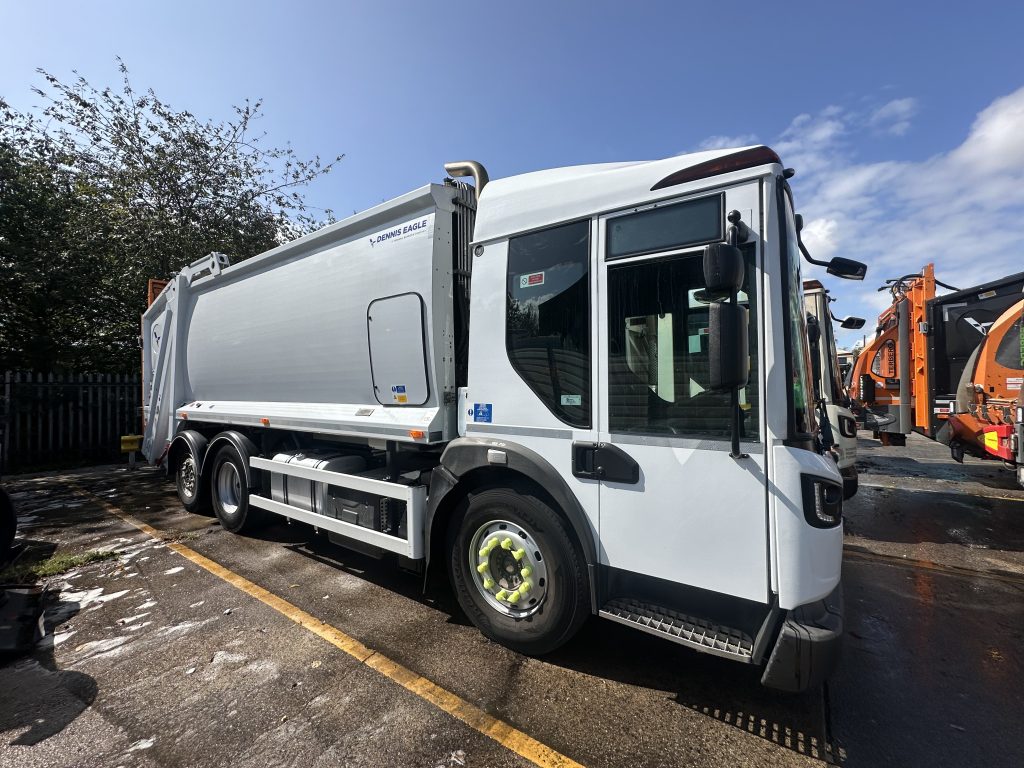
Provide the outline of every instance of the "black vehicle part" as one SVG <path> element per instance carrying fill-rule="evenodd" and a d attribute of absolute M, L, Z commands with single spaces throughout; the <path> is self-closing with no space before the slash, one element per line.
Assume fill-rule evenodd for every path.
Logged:
<path fill-rule="evenodd" d="M 258 477 L 251 469 L 249 465 L 249 457 L 258 456 L 260 452 L 254 442 L 243 433 L 233 430 L 227 430 L 217 434 L 209 443 L 201 469 L 204 482 L 209 480 L 209 467 L 206 458 L 215 457 L 216 453 L 226 444 L 231 445 L 242 459 L 244 466 L 244 476 L 246 488 L 253 489 L 259 486 Z"/>
<path fill-rule="evenodd" d="M 233 533 L 243 533 L 253 530 L 266 519 L 261 510 L 251 508 L 248 501 L 249 491 L 245 477 L 248 466 L 248 456 L 243 454 L 229 441 L 223 441 L 213 455 L 208 473 L 204 473 L 208 480 L 213 510 L 224 528 Z"/>
<path fill-rule="evenodd" d="M 628 454 L 616 445 L 608 443 L 574 442 L 572 446 L 572 467 L 573 475 L 580 478 L 597 479 L 607 482 L 630 484 L 638 484 L 640 477 L 640 468 L 638 463 Z"/>
<path fill-rule="evenodd" d="M 824 682 L 835 668 L 840 658 L 843 627 L 843 611 L 841 584 L 832 593 L 822 600 L 799 607 L 787 613 L 761 679 L 762 684 L 768 687 L 791 692 L 805 691 Z"/>
<path fill-rule="evenodd" d="M 209 486 L 203 480 L 201 470 L 206 453 L 208 442 L 206 437 L 194 430 L 185 430 L 176 435 L 169 448 L 167 466 L 168 470 L 174 473 L 178 497 L 186 511 L 193 513 L 201 513 L 209 510 Z"/>

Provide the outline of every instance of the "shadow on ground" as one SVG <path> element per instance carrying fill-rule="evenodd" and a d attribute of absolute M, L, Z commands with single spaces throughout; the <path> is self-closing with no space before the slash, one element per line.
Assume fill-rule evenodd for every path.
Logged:
<path fill-rule="evenodd" d="M 47 593 L 44 599 L 44 619 L 46 633 L 34 652 L 30 655 L 0 667 L 0 689 L 5 692 L 0 701 L 0 732 L 20 733 L 9 744 L 31 746 L 39 743 L 62 731 L 92 704 L 98 693 L 97 683 L 91 676 L 76 671 L 58 670 L 54 656 L 54 630 L 77 614 L 81 606 L 76 602 L 63 601 L 55 593 Z"/>

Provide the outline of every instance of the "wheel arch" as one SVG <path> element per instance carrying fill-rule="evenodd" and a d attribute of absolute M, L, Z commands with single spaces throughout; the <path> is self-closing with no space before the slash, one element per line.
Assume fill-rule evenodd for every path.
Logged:
<path fill-rule="evenodd" d="M 250 457 L 259 454 L 259 449 L 253 441 L 243 433 L 236 430 L 229 430 L 218 433 L 209 443 L 201 467 L 202 482 L 208 482 L 213 461 L 207 462 L 205 458 L 214 456 L 225 445 L 232 445 L 241 456 L 245 474 L 246 488 L 253 489 L 257 485 L 254 481 L 254 473 L 249 464 Z"/>
<path fill-rule="evenodd" d="M 574 537 L 579 544 L 587 567 L 593 612 L 597 610 L 596 575 L 598 560 L 595 536 L 580 502 L 556 470 L 541 456 L 529 448 L 502 440 L 499 445 L 496 441 L 474 438 L 457 438 L 448 445 L 441 458 L 441 463 L 432 474 L 424 526 L 427 553 L 426 576 L 430 574 L 430 563 L 443 551 L 447 524 L 456 508 L 474 490 L 520 483 L 528 484 L 550 500 L 555 511 L 567 521 Z M 488 461 L 488 452 L 491 448 L 505 453 L 506 463 L 496 464 Z"/>
<path fill-rule="evenodd" d="M 166 466 L 168 474 L 172 474 L 177 471 L 177 464 L 184 451 L 190 451 L 196 463 L 197 469 L 201 471 L 208 449 L 208 438 L 198 431 L 189 429 L 181 431 L 174 437 L 168 450 Z"/>

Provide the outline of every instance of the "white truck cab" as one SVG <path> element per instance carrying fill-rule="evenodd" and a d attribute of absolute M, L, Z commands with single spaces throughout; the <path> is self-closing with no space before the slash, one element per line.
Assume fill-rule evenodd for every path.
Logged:
<path fill-rule="evenodd" d="M 592 613 L 695 649 L 760 667 L 765 685 L 799 691 L 822 681 L 836 662 L 841 633 L 842 475 L 818 438 L 802 280 L 799 232 L 786 170 L 766 146 L 637 162 L 563 168 L 490 181 L 479 162 L 449 163 L 449 175 L 475 178 L 475 189 L 449 178 L 240 264 L 202 259 L 176 277 L 143 318 L 147 422 L 144 450 L 151 461 L 166 461 L 190 510 L 209 503 L 228 530 L 243 532 L 268 511 L 315 525 L 343 545 L 397 553 L 407 565 L 446 569 L 462 608 L 485 635 L 521 652 L 543 654 L 566 642 Z M 863 276 L 863 265 L 836 259 L 834 274 Z"/>
<path fill-rule="evenodd" d="M 827 452 L 834 458 L 843 478 L 845 500 L 856 494 L 858 485 L 857 460 L 857 428 L 848 391 L 841 373 L 833 323 L 834 318 L 829 307 L 832 300 L 828 292 L 819 280 L 804 281 L 804 299 L 809 321 L 818 329 L 816 334 L 812 329 L 811 340 L 812 367 L 816 386 L 816 394 L 819 404 L 819 416 L 824 416 L 829 428 Z M 861 318 L 849 317 L 838 320 L 846 328 L 858 328 L 864 326 Z"/>

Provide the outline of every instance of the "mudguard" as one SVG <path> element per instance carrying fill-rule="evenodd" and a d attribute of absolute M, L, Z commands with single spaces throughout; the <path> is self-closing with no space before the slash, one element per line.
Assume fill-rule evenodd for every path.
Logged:
<path fill-rule="evenodd" d="M 201 468 L 208 448 L 208 439 L 196 430 L 183 430 L 176 435 L 169 446 L 164 470 L 169 474 L 176 471 L 177 459 L 185 449 L 192 454 L 197 468 Z"/>
<path fill-rule="evenodd" d="M 210 443 L 205 455 L 212 458 L 223 444 L 228 443 L 234 447 L 242 458 L 245 470 L 245 478 L 247 487 L 252 490 L 258 486 L 253 479 L 253 473 L 249 463 L 250 457 L 259 455 L 259 448 L 243 433 L 233 430 L 229 430 L 217 434 Z M 207 469 L 205 456 L 200 469 L 201 476 L 205 477 Z"/>

